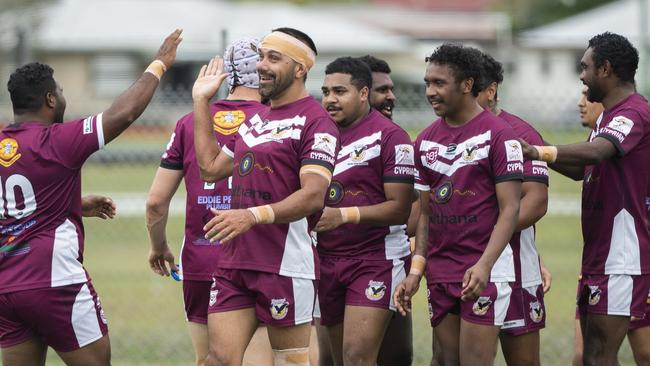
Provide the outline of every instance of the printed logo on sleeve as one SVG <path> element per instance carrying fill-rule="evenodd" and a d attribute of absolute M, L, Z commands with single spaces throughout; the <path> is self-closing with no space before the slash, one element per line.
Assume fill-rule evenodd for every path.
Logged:
<path fill-rule="evenodd" d="M 611 120 L 607 126 L 607 128 L 615 130 L 621 133 L 626 136 L 629 134 L 634 125 L 634 122 L 628 118 L 623 116 L 616 116 Z"/>
<path fill-rule="evenodd" d="M 312 150 L 322 151 L 334 157 L 335 155 L 336 145 L 337 139 L 332 135 L 328 133 L 314 133 L 314 142 L 312 146 Z"/>
<path fill-rule="evenodd" d="M 395 165 L 415 165 L 414 156 L 414 149 L 412 145 L 408 144 L 399 144 L 395 146 Z"/>
<path fill-rule="evenodd" d="M 92 120 L 93 122 L 93 117 L 87 117 L 83 122 L 83 134 L 85 135 L 93 133 L 93 125 Z"/>
<path fill-rule="evenodd" d="M 523 154 L 522 150 L 521 145 L 517 140 L 508 140 L 504 142 L 506 150 L 507 157 L 507 161 L 510 162 L 516 161 L 519 162 L 523 162 Z"/>
<path fill-rule="evenodd" d="M 0 143 L 0 165 L 7 167 L 11 166 L 14 163 L 22 156 L 18 151 L 19 146 L 17 141 L 12 138 L 4 138 Z"/>

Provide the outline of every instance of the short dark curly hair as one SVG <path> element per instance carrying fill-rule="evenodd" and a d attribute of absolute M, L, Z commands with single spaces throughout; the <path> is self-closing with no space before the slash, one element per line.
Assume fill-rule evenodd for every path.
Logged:
<path fill-rule="evenodd" d="M 447 65 L 453 70 L 456 82 L 460 83 L 462 80 L 473 79 L 472 93 L 476 98 L 480 91 L 484 89 L 484 82 L 482 76 L 483 72 L 482 65 L 482 60 L 480 56 L 480 51 L 470 47 L 466 47 L 460 44 L 454 43 L 445 43 L 437 48 L 431 55 L 425 58 L 425 62 L 433 63 L 441 65 Z"/>
<path fill-rule="evenodd" d="M 482 52 L 481 55 L 483 61 L 482 65 L 484 72 L 484 77 L 486 84 L 483 86 L 485 87 L 494 82 L 500 85 L 503 81 L 503 67 L 501 63 L 493 58 L 492 56 L 486 53 Z"/>
<path fill-rule="evenodd" d="M 372 72 L 376 72 L 390 74 L 391 70 L 387 62 L 381 59 L 375 57 L 371 55 L 366 55 L 358 58 L 362 61 L 367 64 Z"/>
<path fill-rule="evenodd" d="M 364 87 L 372 88 L 372 76 L 370 67 L 358 58 L 348 57 L 339 57 L 326 66 L 325 73 L 327 75 L 335 73 L 351 74 L 351 83 L 356 86 L 359 91 Z"/>
<path fill-rule="evenodd" d="M 637 49 L 630 43 L 628 39 L 623 36 L 609 32 L 596 35 L 589 40 L 588 47 L 592 49 L 592 57 L 596 67 L 600 67 L 604 65 L 605 61 L 609 61 L 612 66 L 615 75 L 624 82 L 634 82 L 635 73 L 638 67 L 639 59 L 639 55 Z"/>
<path fill-rule="evenodd" d="M 41 108 L 48 93 L 56 93 L 56 83 L 53 77 L 53 69 L 48 65 L 35 62 L 25 65 L 15 70 L 11 75 L 7 84 L 7 88 L 10 94 L 14 113 L 19 114 L 36 111 Z"/>

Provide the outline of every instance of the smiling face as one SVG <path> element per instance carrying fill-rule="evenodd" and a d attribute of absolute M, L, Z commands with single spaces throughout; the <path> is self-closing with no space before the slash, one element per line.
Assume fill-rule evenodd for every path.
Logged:
<path fill-rule="evenodd" d="M 600 102 L 604 99 L 605 93 L 603 89 L 602 81 L 600 76 L 602 72 L 601 68 L 596 67 L 593 57 L 593 52 L 592 48 L 588 48 L 585 52 L 580 63 L 582 71 L 581 70 L 580 79 L 588 89 L 587 95 L 587 100 L 590 102 Z"/>
<path fill-rule="evenodd" d="M 368 110 L 368 88 L 364 86 L 360 89 L 352 83 L 350 74 L 338 73 L 326 74 L 322 88 L 323 95 L 322 104 L 334 121 L 341 127 L 346 127 L 361 118 Z"/>
<path fill-rule="evenodd" d="M 426 98 L 433 108 L 436 115 L 443 117 L 454 116 L 461 107 L 462 99 L 464 94 L 461 86 L 462 82 L 457 82 L 455 78 L 455 71 L 448 65 L 442 65 L 431 62 L 427 66 L 424 79 L 426 90 L 425 89 Z"/>
<path fill-rule="evenodd" d="M 381 72 L 372 72 L 372 89 L 370 95 L 370 105 L 376 109 L 389 119 L 392 119 L 394 104 L 396 98 L 393 92 L 394 90 L 394 84 L 389 74 Z"/>
<path fill-rule="evenodd" d="M 261 48 L 259 61 L 257 63 L 257 71 L 259 75 L 259 92 L 262 97 L 266 99 L 275 99 L 282 95 L 292 84 L 296 79 L 296 74 L 297 70 L 300 65 L 287 56 L 279 52 L 273 50 Z"/>

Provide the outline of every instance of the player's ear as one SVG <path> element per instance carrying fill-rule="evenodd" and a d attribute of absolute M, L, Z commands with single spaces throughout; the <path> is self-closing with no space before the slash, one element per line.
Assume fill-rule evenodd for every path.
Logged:
<path fill-rule="evenodd" d="M 53 109 L 55 108 L 57 103 L 57 99 L 55 95 L 53 93 L 49 92 L 48 91 L 45 97 L 45 105 L 49 108 Z"/>

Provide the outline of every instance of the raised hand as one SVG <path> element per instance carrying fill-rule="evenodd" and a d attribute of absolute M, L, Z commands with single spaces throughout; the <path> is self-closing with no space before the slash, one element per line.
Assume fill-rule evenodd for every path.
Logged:
<path fill-rule="evenodd" d="M 213 57 L 207 65 L 203 65 L 194 84 L 192 91 L 192 96 L 195 101 L 200 100 L 209 100 L 216 94 L 223 81 L 227 75 L 224 71 L 224 66 L 223 59 L 218 56 Z"/>
<path fill-rule="evenodd" d="M 162 61 L 165 65 L 168 70 L 171 67 L 175 59 L 178 46 L 182 40 L 182 29 L 177 29 L 166 37 L 159 49 L 155 59 Z"/>

